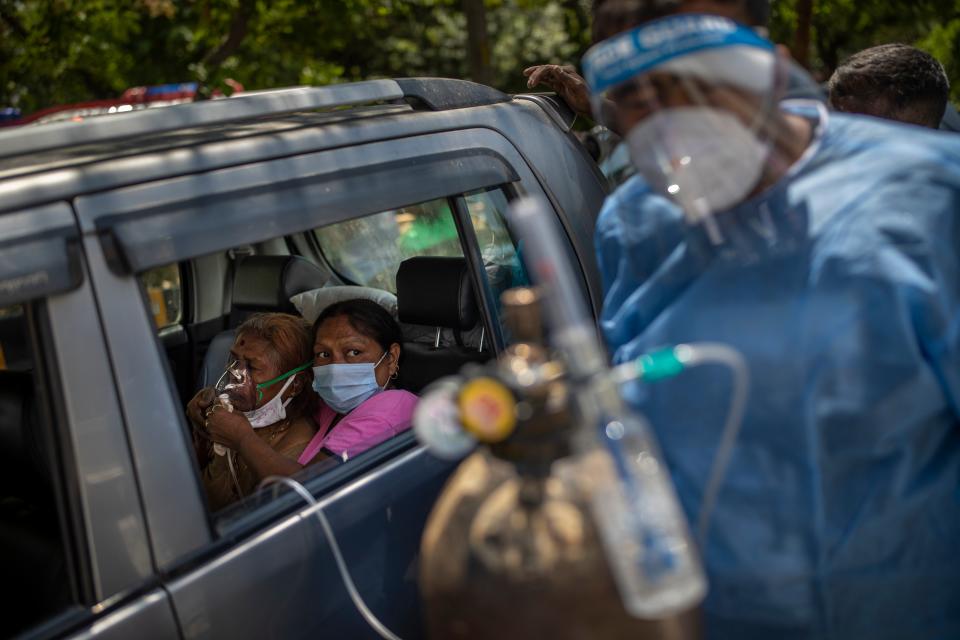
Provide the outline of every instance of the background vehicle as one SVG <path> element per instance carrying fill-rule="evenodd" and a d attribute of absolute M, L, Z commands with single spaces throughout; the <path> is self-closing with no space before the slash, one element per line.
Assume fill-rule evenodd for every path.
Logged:
<path fill-rule="evenodd" d="M 67 121 L 79 122 L 86 118 L 193 102 L 197 97 L 199 85 L 195 82 L 133 87 L 124 91 L 120 98 L 95 100 L 49 107 L 22 117 L 18 110 L 9 109 L 0 111 L 0 127 L 39 124 Z M 231 80 L 227 80 L 235 94 L 243 91 L 242 85 Z M 217 98 L 225 97 L 216 91 L 212 97 Z"/>
<path fill-rule="evenodd" d="M 511 96 L 461 81 L 405 79 L 247 94 L 234 98 L 0 132 L 0 468 L 0 559 L 12 590 L 0 634 L 22 632 L 31 637 L 372 637 L 347 595 L 310 507 L 288 490 L 268 487 L 222 513 L 208 513 L 182 408 L 196 390 L 222 369 L 235 325 L 257 310 L 292 310 L 288 296 L 306 288 L 355 283 L 397 293 L 405 335 L 402 383 L 413 390 L 469 361 L 488 360 L 506 344 L 497 306 L 497 292 L 525 277 L 505 214 L 507 201 L 526 192 L 549 200 L 591 309 L 600 306 L 600 284 L 592 249 L 593 222 L 604 195 L 603 178 L 570 131 L 571 114 L 545 96 Z M 416 578 L 419 538 L 427 513 L 452 466 L 430 457 L 408 431 L 341 465 L 309 467 L 299 477 L 328 516 L 359 590 L 372 610 L 403 638 L 420 636 Z M 436 279 L 437 255 L 458 277 Z M 411 275 L 398 284 L 395 273 L 402 261 Z"/>

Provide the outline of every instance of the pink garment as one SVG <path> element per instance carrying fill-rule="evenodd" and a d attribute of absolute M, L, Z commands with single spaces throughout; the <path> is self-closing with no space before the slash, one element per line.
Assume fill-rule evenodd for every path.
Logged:
<path fill-rule="evenodd" d="M 418 399 L 416 395 L 404 390 L 386 390 L 371 397 L 347 414 L 331 429 L 331 425 L 337 414 L 321 401 L 320 406 L 314 417 L 319 429 L 297 460 L 302 465 L 309 463 L 322 448 L 346 460 L 410 428 L 413 411 Z"/>

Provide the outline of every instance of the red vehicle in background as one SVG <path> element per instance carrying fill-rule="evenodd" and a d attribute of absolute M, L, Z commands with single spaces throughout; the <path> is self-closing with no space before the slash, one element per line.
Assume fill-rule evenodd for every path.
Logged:
<path fill-rule="evenodd" d="M 67 121 L 81 121 L 85 118 L 109 114 L 126 112 L 148 108 L 159 107 L 194 101 L 197 95 L 199 84 L 194 82 L 146 86 L 127 88 L 119 98 L 95 100 L 49 107 L 22 117 L 18 110 L 10 108 L 0 110 L 0 127 Z M 232 80 L 226 80 L 233 94 L 243 92 L 242 84 Z M 213 98 L 225 97 L 219 90 L 214 92 Z"/>

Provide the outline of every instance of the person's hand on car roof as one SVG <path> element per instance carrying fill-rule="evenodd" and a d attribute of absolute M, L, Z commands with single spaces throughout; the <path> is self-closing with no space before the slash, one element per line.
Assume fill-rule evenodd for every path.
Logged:
<path fill-rule="evenodd" d="M 527 87 L 532 88 L 540 84 L 544 84 L 555 92 L 580 116 L 591 117 L 591 107 L 588 88 L 583 77 L 579 75 L 574 67 L 567 65 L 546 64 L 525 68 L 523 74 L 528 78 Z"/>

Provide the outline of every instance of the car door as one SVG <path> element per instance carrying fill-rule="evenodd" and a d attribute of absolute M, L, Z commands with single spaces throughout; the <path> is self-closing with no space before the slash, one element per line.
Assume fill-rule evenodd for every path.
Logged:
<path fill-rule="evenodd" d="M 169 596 L 157 579 L 111 368 L 74 213 L 68 203 L 60 202 L 0 214 L 0 438 L 0 486 L 0 547 L 6 587 L 0 635 L 18 634 L 31 638 L 68 637 L 84 638 L 177 637 L 178 631 Z"/>
<path fill-rule="evenodd" d="M 539 183 L 514 146 L 497 132 L 483 128 L 409 137 L 299 155 L 151 183 L 79 198 L 76 205 L 83 227 L 97 234 L 86 246 L 124 410 L 154 557 L 185 637 L 371 637 L 375 634 L 357 611 L 337 569 L 333 546 L 338 547 L 360 596 L 385 625 L 404 638 L 421 636 L 416 580 L 419 542 L 424 522 L 452 466 L 432 458 L 407 432 L 334 469 L 310 468 L 299 479 L 319 503 L 310 506 L 287 488 L 264 488 L 226 513 L 206 513 L 181 407 L 187 401 L 176 394 L 136 276 L 152 268 L 308 230 L 403 205 L 498 188 L 514 193 L 542 193 Z M 489 329 L 496 335 L 493 296 L 476 261 L 482 259 L 466 210 L 458 211 L 461 237 L 474 239 L 464 252 L 472 256 Z M 325 535 L 316 518 L 320 509 L 330 522 L 335 539 Z"/>

